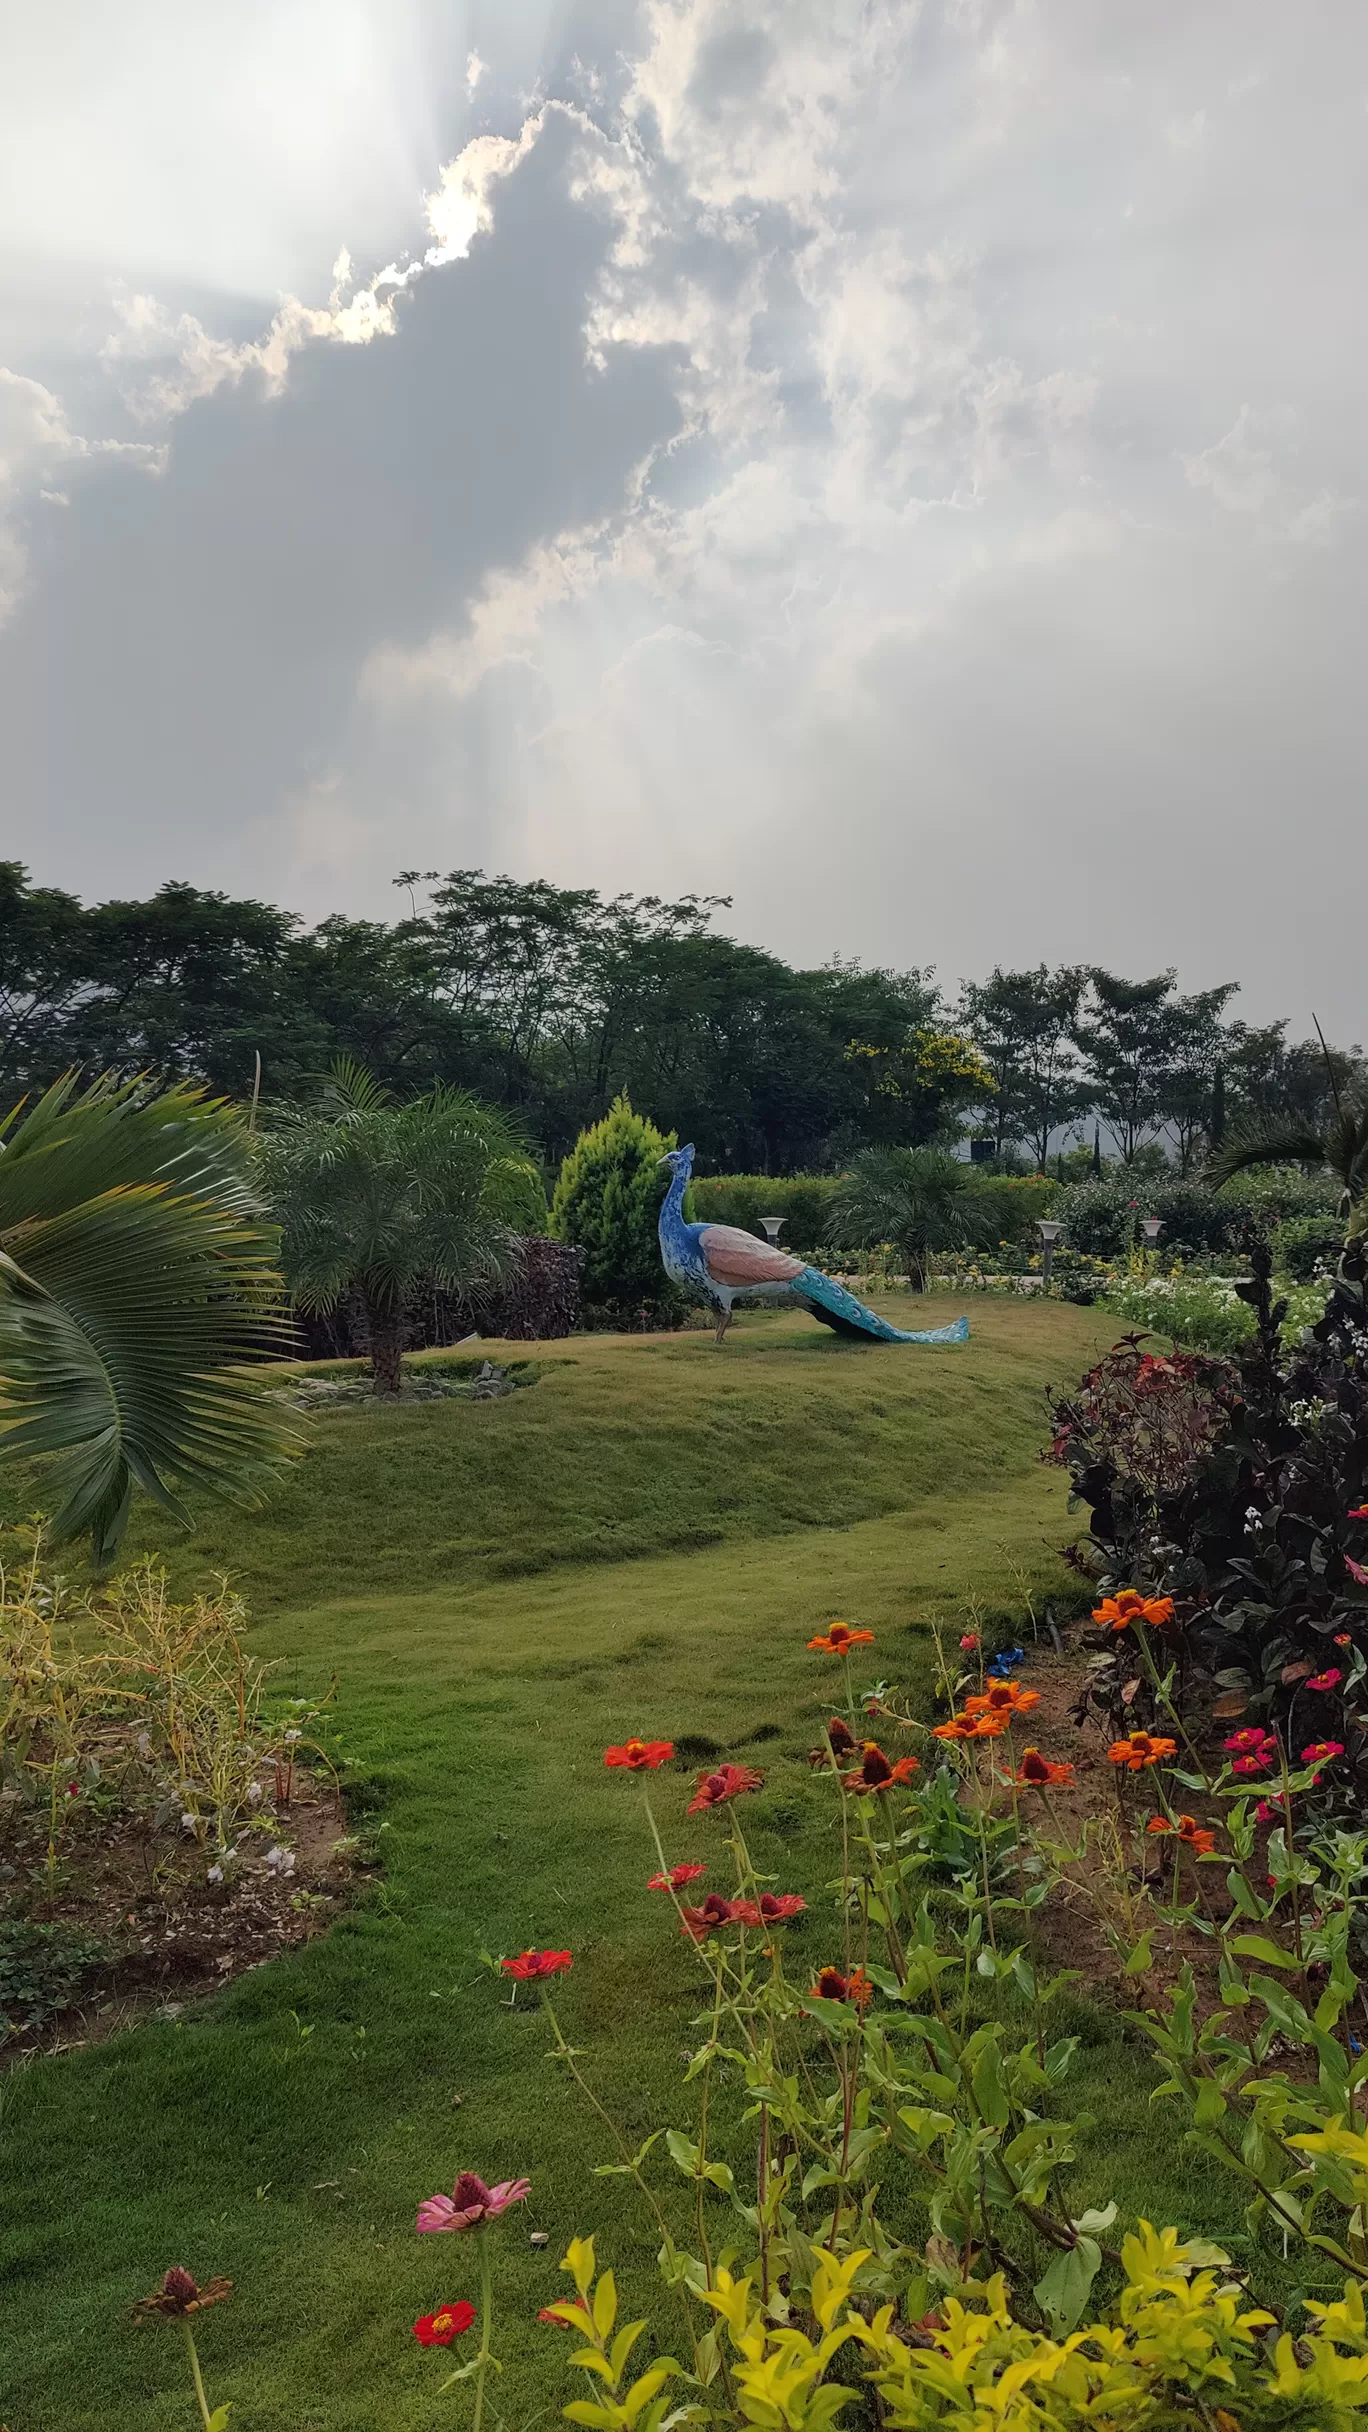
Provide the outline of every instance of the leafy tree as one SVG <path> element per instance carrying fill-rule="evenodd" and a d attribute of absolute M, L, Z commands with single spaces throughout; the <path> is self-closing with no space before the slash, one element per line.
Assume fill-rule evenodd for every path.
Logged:
<path fill-rule="evenodd" d="M 1368 1101 L 1342 1093 L 1336 1084 L 1333 1091 L 1333 1111 L 1329 1121 L 1317 1130 L 1291 1121 L 1231 1133 L 1206 1170 L 1208 1179 L 1217 1189 L 1238 1174 L 1254 1168 L 1295 1164 L 1330 1175 L 1340 1188 L 1339 1211 L 1351 1238 L 1368 1230 Z"/>
<path fill-rule="evenodd" d="M 989 1068 L 997 1090 L 987 1106 L 999 1155 L 1008 1141 L 1020 1141 L 1030 1147 L 1039 1168 L 1044 1170 L 1052 1132 L 1085 1112 L 1092 1100 L 1081 1075 L 1073 1036 L 1088 975 L 1084 968 L 1063 966 L 1051 973 L 1043 963 L 1031 971 L 1005 971 L 996 966 L 986 982 L 964 984 L 957 1015 Z"/>
<path fill-rule="evenodd" d="M 936 1250 L 982 1245 L 994 1237 L 998 1202 L 979 1189 L 971 1168 L 961 1160 L 931 1148 L 870 1149 L 858 1155 L 835 1187 L 834 1222 L 838 1240 L 857 1248 L 888 1241 L 902 1253 L 913 1290 L 925 1290 L 931 1257 Z"/>
<path fill-rule="evenodd" d="M 585 1302 L 629 1322 L 643 1307 L 661 1313 L 676 1306 L 678 1297 L 663 1270 L 657 1231 L 659 1212 L 670 1178 L 660 1162 L 677 1140 L 634 1112 L 627 1097 L 619 1095 L 603 1120 L 587 1128 L 563 1163 L 551 1204 L 549 1227 L 552 1237 L 578 1247 L 584 1254 L 582 1289 Z"/>
<path fill-rule="evenodd" d="M 262 1177 L 280 1220 L 286 1277 L 299 1307 L 328 1314 L 346 1294 L 356 1298 L 369 1347 L 373 1390 L 378 1397 L 399 1393 L 405 1304 L 421 1283 L 462 1295 L 505 1274 L 516 1256 L 514 1224 L 526 1198 L 530 1165 L 520 1139 L 502 1114 L 441 1083 L 421 1097 L 400 1104 L 358 1064 L 340 1060 L 316 1105 L 283 1113 L 262 1139 Z"/>
<path fill-rule="evenodd" d="M 0 864 L 0 1073 L 12 1089 L 55 1080 L 69 1061 L 66 1029 L 91 975 L 86 915 L 77 898 L 56 889 L 30 887 L 24 864 L 4 860 Z"/>
<path fill-rule="evenodd" d="M 1128 1164 L 1166 1128 L 1178 1097 L 1179 1079 L 1194 1058 L 1207 1053 L 1223 1008 L 1235 991 L 1234 982 L 1186 999 L 1177 997 L 1173 970 L 1134 983 L 1094 967 L 1089 976 L 1089 997 L 1075 1025 L 1075 1039 L 1082 1053 L 1091 1100 L 1109 1129 L 1120 1157 Z"/>
<path fill-rule="evenodd" d="M 994 1078 L 974 1046 L 956 1035 L 929 1029 L 917 1029 L 895 1046 L 877 1046 L 853 1039 L 846 1052 L 861 1091 L 860 1121 L 865 1138 L 900 1146 L 920 1146 L 957 1134 L 959 1113 L 993 1096 Z"/>
<path fill-rule="evenodd" d="M 230 1109 L 183 1085 L 161 1093 L 105 1077 L 81 1092 L 69 1075 L 0 1127 L 0 1454 L 9 1459 L 51 1454 L 50 1482 L 60 1501 L 52 1527 L 58 1541 L 89 1533 L 97 1561 L 109 1561 L 123 1532 L 135 1483 L 188 1526 L 180 1491 L 195 1486 L 249 1505 L 256 1503 L 298 1440 L 239 1373 L 237 1362 L 283 1346 L 276 1238 L 250 1180 L 246 1130 Z"/>

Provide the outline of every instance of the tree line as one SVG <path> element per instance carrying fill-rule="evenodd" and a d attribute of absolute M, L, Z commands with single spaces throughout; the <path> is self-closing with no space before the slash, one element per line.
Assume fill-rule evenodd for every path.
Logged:
<path fill-rule="evenodd" d="M 1171 971 L 1134 981 L 1088 965 L 1003 971 L 948 992 L 930 967 L 870 968 L 840 959 L 803 971 L 720 930 L 729 898 L 616 895 L 470 871 L 401 874 L 394 920 L 326 919 L 311 929 L 284 908 L 171 881 L 150 897 L 86 905 L 65 890 L 32 885 L 21 863 L 0 863 L 0 1070 L 12 1101 L 74 1068 L 198 1080 L 240 1102 L 252 1095 L 259 1061 L 267 1105 L 307 1103 L 339 1057 L 353 1060 L 400 1100 L 444 1084 L 501 1107 L 553 1166 L 624 1091 L 663 1128 L 696 1141 L 703 1165 L 719 1171 L 835 1172 L 862 1148 L 920 1146 L 975 1127 L 1001 1157 L 1039 1165 L 1064 1133 L 1128 1162 L 1161 1142 L 1185 1171 L 1234 1126 L 1324 1128 L 1335 1088 L 1362 1082 L 1359 1054 L 1288 1039 L 1288 1022 L 1254 1027 L 1231 1015 L 1236 983 L 1185 996 Z"/>

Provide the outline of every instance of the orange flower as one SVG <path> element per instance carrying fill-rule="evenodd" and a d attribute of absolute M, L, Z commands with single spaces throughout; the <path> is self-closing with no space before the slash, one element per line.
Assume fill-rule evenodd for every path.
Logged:
<path fill-rule="evenodd" d="M 972 1717 L 964 1715 L 957 1716 L 946 1722 L 933 1727 L 932 1736 L 944 1741 L 969 1741 L 998 1738 L 1007 1728 L 1005 1717 L 994 1714 L 983 1714 Z"/>
<path fill-rule="evenodd" d="M 1166 1817 L 1158 1816 L 1151 1819 L 1146 1828 L 1149 1834 L 1159 1836 L 1174 1835 L 1198 1856 L 1210 1853 L 1215 1845 L 1215 1832 L 1201 1827 L 1192 1815 L 1184 1813 L 1179 1815 L 1176 1826 Z"/>
<path fill-rule="evenodd" d="M 1092 1618 L 1097 1622 L 1109 1624 L 1113 1631 L 1120 1631 L 1142 1620 L 1154 1627 L 1162 1627 L 1173 1619 L 1174 1603 L 1172 1598 L 1147 1599 L 1135 1589 L 1124 1589 L 1114 1597 L 1105 1598 L 1100 1606 L 1093 1610 Z"/>
<path fill-rule="evenodd" d="M 964 1711 L 968 1716 L 997 1715 L 1009 1723 L 1012 1716 L 1029 1712 L 1040 1702 L 1040 1693 L 1033 1690 L 1024 1690 L 1011 1680 L 993 1681 L 985 1692 L 966 1699 Z"/>
<path fill-rule="evenodd" d="M 857 1646 L 875 1643 L 873 1632 L 861 1629 L 853 1630 L 843 1622 L 833 1622 L 825 1635 L 816 1636 L 807 1642 L 810 1650 L 825 1652 L 844 1656 Z"/>
<path fill-rule="evenodd" d="M 910 1755 L 892 1763 L 874 1741 L 863 1743 L 862 1765 L 841 1777 L 846 1788 L 859 1792 L 883 1792 L 906 1782 L 914 1772 L 920 1769 L 918 1759 Z"/>
<path fill-rule="evenodd" d="M 674 1754 L 673 1742 L 665 1741 L 644 1742 L 638 1739 L 631 1739 L 621 1746 L 608 1748 L 604 1754 L 604 1763 L 608 1768 L 656 1769 L 672 1759 Z"/>
<path fill-rule="evenodd" d="M 1012 1779 L 1018 1787 L 1042 1789 L 1049 1787 L 1070 1787 L 1074 1784 L 1075 1772 L 1072 1764 L 1047 1760 L 1033 1747 L 1028 1747 L 1023 1753 L 1020 1770 Z"/>
<path fill-rule="evenodd" d="M 848 1978 L 834 1967 L 825 1967 L 820 1971 L 818 1981 L 812 1988 L 813 1997 L 836 2001 L 849 2001 L 862 2013 L 872 2002 L 874 1987 L 861 1968 L 855 1969 Z"/>
<path fill-rule="evenodd" d="M 1138 1730 L 1112 1744 L 1108 1751 L 1109 1759 L 1114 1765 L 1123 1766 L 1134 1773 L 1153 1766 L 1176 1751 L 1176 1743 L 1173 1739 L 1154 1735 L 1142 1730 Z"/>

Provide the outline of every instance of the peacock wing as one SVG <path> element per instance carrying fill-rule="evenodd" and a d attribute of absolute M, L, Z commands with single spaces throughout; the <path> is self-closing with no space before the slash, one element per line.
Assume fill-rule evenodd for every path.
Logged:
<path fill-rule="evenodd" d="M 701 1228 L 699 1238 L 705 1266 L 711 1280 L 739 1289 L 761 1285 L 790 1282 L 803 1271 L 804 1261 L 739 1228 L 709 1223 Z"/>

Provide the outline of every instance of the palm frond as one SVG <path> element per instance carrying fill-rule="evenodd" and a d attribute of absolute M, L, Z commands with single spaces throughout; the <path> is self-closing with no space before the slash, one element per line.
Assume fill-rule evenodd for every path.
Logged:
<path fill-rule="evenodd" d="M 302 1441 L 233 1367 L 248 1356 L 287 1348 L 273 1232 L 249 1184 L 242 1127 L 228 1109 L 192 1090 L 150 1091 L 145 1084 L 98 1082 L 82 1092 L 69 1079 L 43 1095 L 0 1147 L 0 1458 L 50 1456 L 60 1506 L 52 1526 L 58 1539 L 90 1532 L 98 1560 L 108 1560 L 124 1527 L 135 1482 L 183 1521 L 182 1490 L 195 1484 L 235 1500 L 254 1502 Z"/>
<path fill-rule="evenodd" d="M 1290 1126 L 1284 1129 L 1271 1128 L 1232 1135 L 1208 1163 L 1205 1176 L 1213 1188 L 1219 1188 L 1238 1174 L 1262 1166 L 1290 1165 L 1319 1166 L 1327 1162 L 1327 1145 L 1324 1137 L 1304 1128 Z"/>

